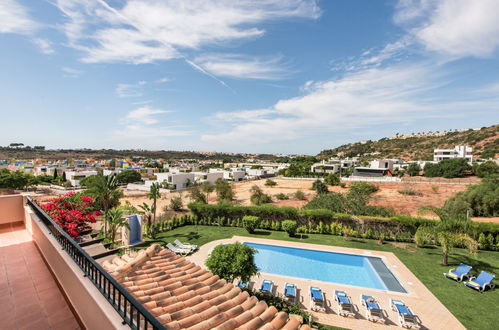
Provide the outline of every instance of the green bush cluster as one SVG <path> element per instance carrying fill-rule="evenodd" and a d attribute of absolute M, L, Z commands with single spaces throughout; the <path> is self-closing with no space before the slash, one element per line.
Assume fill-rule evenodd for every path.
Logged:
<path fill-rule="evenodd" d="M 424 172 L 424 176 L 429 177 L 435 177 L 454 178 L 463 177 L 471 173 L 472 168 L 468 163 L 466 159 L 462 158 L 457 158 L 453 159 L 447 159 L 443 160 L 438 163 L 434 164 L 430 163 L 425 165 Z"/>
<path fill-rule="evenodd" d="M 282 221 L 282 229 L 291 237 L 293 237 L 296 233 L 297 228 L 298 226 L 296 221 L 292 220 L 286 220 Z"/>
<path fill-rule="evenodd" d="M 244 228 L 249 232 L 247 233 L 254 233 L 256 229 L 260 226 L 260 218 L 256 216 L 244 216 L 242 219 L 243 224 Z"/>

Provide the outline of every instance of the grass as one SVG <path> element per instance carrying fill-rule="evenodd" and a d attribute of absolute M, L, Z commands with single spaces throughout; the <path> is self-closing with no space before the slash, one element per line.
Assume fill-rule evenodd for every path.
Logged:
<path fill-rule="evenodd" d="M 460 283 L 444 278 L 442 274 L 462 262 L 472 265 L 474 272 L 484 270 L 496 275 L 499 274 L 499 252 L 481 251 L 474 257 L 462 249 L 454 249 L 449 259 L 450 266 L 441 266 L 441 249 L 437 247 L 431 248 L 416 248 L 414 244 L 398 243 L 387 243 L 380 245 L 374 240 L 362 240 L 358 239 L 346 240 L 338 236 L 314 234 L 303 235 L 303 239 L 290 237 L 284 232 L 258 230 L 255 234 L 248 234 L 246 230 L 242 228 L 207 226 L 186 226 L 177 229 L 159 234 L 157 242 L 172 242 L 176 239 L 200 246 L 211 241 L 236 236 L 244 236 L 327 245 L 392 252 L 424 283 L 427 287 L 461 322 L 467 329 L 495 329 L 499 319 L 496 313 L 492 312 L 499 300 L 499 290 L 488 291 L 482 294 Z"/>

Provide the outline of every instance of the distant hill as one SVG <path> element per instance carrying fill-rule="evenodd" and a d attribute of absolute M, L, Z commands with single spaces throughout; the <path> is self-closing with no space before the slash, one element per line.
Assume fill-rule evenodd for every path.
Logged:
<path fill-rule="evenodd" d="M 398 158 L 406 160 L 433 160 L 433 150 L 439 148 L 452 148 L 457 145 L 466 145 L 472 147 L 474 157 L 481 158 L 494 158 L 499 156 L 499 125 L 494 125 L 489 127 L 483 127 L 480 129 L 473 129 L 445 132 L 431 132 L 392 136 L 375 141 L 367 140 L 340 146 L 336 148 L 322 151 L 316 156 L 322 159 L 339 156 L 348 157 L 360 156 L 362 159 L 367 160 L 375 158 Z"/>

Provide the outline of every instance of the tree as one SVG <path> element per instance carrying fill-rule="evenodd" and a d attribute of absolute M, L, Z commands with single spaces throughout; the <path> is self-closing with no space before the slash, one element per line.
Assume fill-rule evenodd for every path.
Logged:
<path fill-rule="evenodd" d="M 86 193 L 95 198 L 95 203 L 99 209 L 103 210 L 104 214 L 104 219 L 107 219 L 107 214 L 110 209 L 119 205 L 119 200 L 123 195 L 122 191 L 118 190 L 118 184 L 115 175 L 109 175 L 105 176 L 102 174 L 98 174 L 91 180 L 87 184 L 87 188 Z M 107 223 L 105 220 L 104 225 L 105 225 L 104 230 L 106 235 L 108 234 Z M 88 184 L 91 183 L 90 187 Z"/>
<path fill-rule="evenodd" d="M 424 176 L 429 177 L 437 177 L 452 178 L 463 177 L 472 169 L 465 158 L 456 158 L 454 159 L 446 159 L 436 164 L 426 164 L 424 170 Z"/>
<path fill-rule="evenodd" d="M 254 205 L 259 205 L 263 204 L 270 203 L 272 202 L 272 198 L 268 195 L 263 192 L 261 188 L 256 185 L 253 185 L 253 186 L 250 190 L 251 195 L 250 200 Z"/>
<path fill-rule="evenodd" d="M 200 203 L 207 204 L 206 195 L 203 193 L 198 185 L 195 185 L 190 187 L 189 196 L 192 201 L 196 203 Z"/>
<path fill-rule="evenodd" d="M 129 229 L 129 225 L 126 218 L 123 216 L 123 212 L 122 210 L 118 208 L 114 208 L 114 209 L 109 210 L 105 219 L 107 223 L 109 235 L 109 237 L 111 241 L 111 245 L 114 246 L 116 235 L 119 229 L 124 227 Z"/>
<path fill-rule="evenodd" d="M 159 183 L 153 183 L 150 188 L 148 195 L 147 194 L 148 199 L 154 200 L 153 201 L 152 205 L 153 219 L 153 223 L 157 222 L 156 221 L 157 201 L 158 198 L 161 198 L 160 187 Z"/>
<path fill-rule="evenodd" d="M 57 169 L 54 169 L 53 178 L 54 180 L 57 179 L 58 176 Z"/>
<path fill-rule="evenodd" d="M 464 216 L 470 210 L 470 216 L 477 216 L 492 217 L 499 216 L 499 178 L 489 177 L 488 178 L 484 178 L 481 184 L 473 185 L 469 186 L 466 190 L 458 193 L 446 201 L 443 208 L 445 212 L 455 217 L 460 216 Z"/>
<path fill-rule="evenodd" d="M 144 203 L 138 206 L 138 207 L 141 211 L 138 212 L 142 215 L 143 215 L 146 221 L 146 222 L 149 226 L 152 224 L 152 220 L 153 214 L 152 207 L 148 205 L 148 204 L 144 202 Z"/>
<path fill-rule="evenodd" d="M 265 183 L 266 186 L 270 186 L 270 187 L 278 185 L 276 184 L 278 183 L 270 179 L 267 179 Z"/>
<path fill-rule="evenodd" d="M 319 179 L 317 179 L 313 184 L 311 189 L 316 191 L 318 195 L 319 194 L 327 194 L 329 191 L 327 185 Z"/>
<path fill-rule="evenodd" d="M 407 174 L 410 176 L 416 176 L 420 174 L 421 168 L 418 163 L 411 163 L 407 168 Z"/>
<path fill-rule="evenodd" d="M 170 203 L 169 205 L 172 210 L 177 211 L 177 212 L 182 210 L 183 208 L 183 201 L 181 196 L 179 194 L 178 196 L 174 196 L 171 198 Z"/>
<path fill-rule="evenodd" d="M 217 196 L 219 202 L 231 202 L 234 198 L 234 192 L 230 183 L 227 181 L 223 179 L 219 178 L 215 183 L 215 189 Z"/>
<path fill-rule="evenodd" d="M 209 270 L 215 275 L 217 275 L 231 284 L 237 277 L 243 282 L 248 282 L 250 278 L 259 272 L 254 260 L 254 256 L 256 250 L 246 245 L 236 242 L 237 243 L 220 245 L 216 246 L 210 254 L 205 263 Z"/>
<path fill-rule="evenodd" d="M 458 245 L 461 246 L 466 246 L 469 252 L 473 254 L 477 252 L 478 246 L 478 242 L 466 233 L 470 231 L 471 223 L 464 215 L 458 216 L 450 214 L 444 209 L 431 206 L 427 206 L 420 209 L 423 211 L 427 211 L 435 213 L 440 218 L 440 222 L 429 231 L 427 227 L 421 226 L 417 229 L 416 236 L 421 230 L 427 235 L 429 233 L 433 233 L 433 241 L 439 243 L 442 249 L 442 265 L 447 266 L 448 264 L 448 258 L 453 248 Z"/>
<path fill-rule="evenodd" d="M 205 193 L 206 195 L 206 203 L 209 203 L 209 193 L 213 192 L 215 188 L 210 182 L 206 181 L 205 181 L 201 183 L 200 187 L 201 191 Z"/>
<path fill-rule="evenodd" d="M 0 169 L 0 188 L 15 189 L 25 189 L 29 184 L 29 176 L 21 171 L 10 171 L 7 169 Z"/>
<path fill-rule="evenodd" d="M 473 171 L 474 172 L 476 176 L 483 178 L 491 176 L 495 176 L 499 175 L 499 166 L 496 162 L 492 161 L 487 161 L 479 165 L 474 166 Z"/>
<path fill-rule="evenodd" d="M 330 173 L 324 178 L 324 182 L 328 185 L 336 186 L 339 185 L 341 181 L 339 175 L 337 174 Z"/>
<path fill-rule="evenodd" d="M 141 180 L 141 174 L 138 172 L 134 170 L 126 170 L 116 175 L 116 179 L 119 184 L 125 184 L 137 182 Z"/>

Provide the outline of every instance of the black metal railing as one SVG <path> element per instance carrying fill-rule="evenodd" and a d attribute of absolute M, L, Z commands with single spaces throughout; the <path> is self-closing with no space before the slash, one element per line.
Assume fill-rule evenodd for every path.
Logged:
<path fill-rule="evenodd" d="M 120 315 L 123 320 L 123 324 L 127 324 L 133 329 L 167 329 L 148 311 L 125 289 L 106 271 L 85 251 L 81 248 L 77 242 L 71 237 L 49 216 L 44 212 L 38 204 L 28 197 L 27 203 L 41 221 L 45 225 L 61 246 L 82 270 L 86 276 L 96 287 Z"/>

